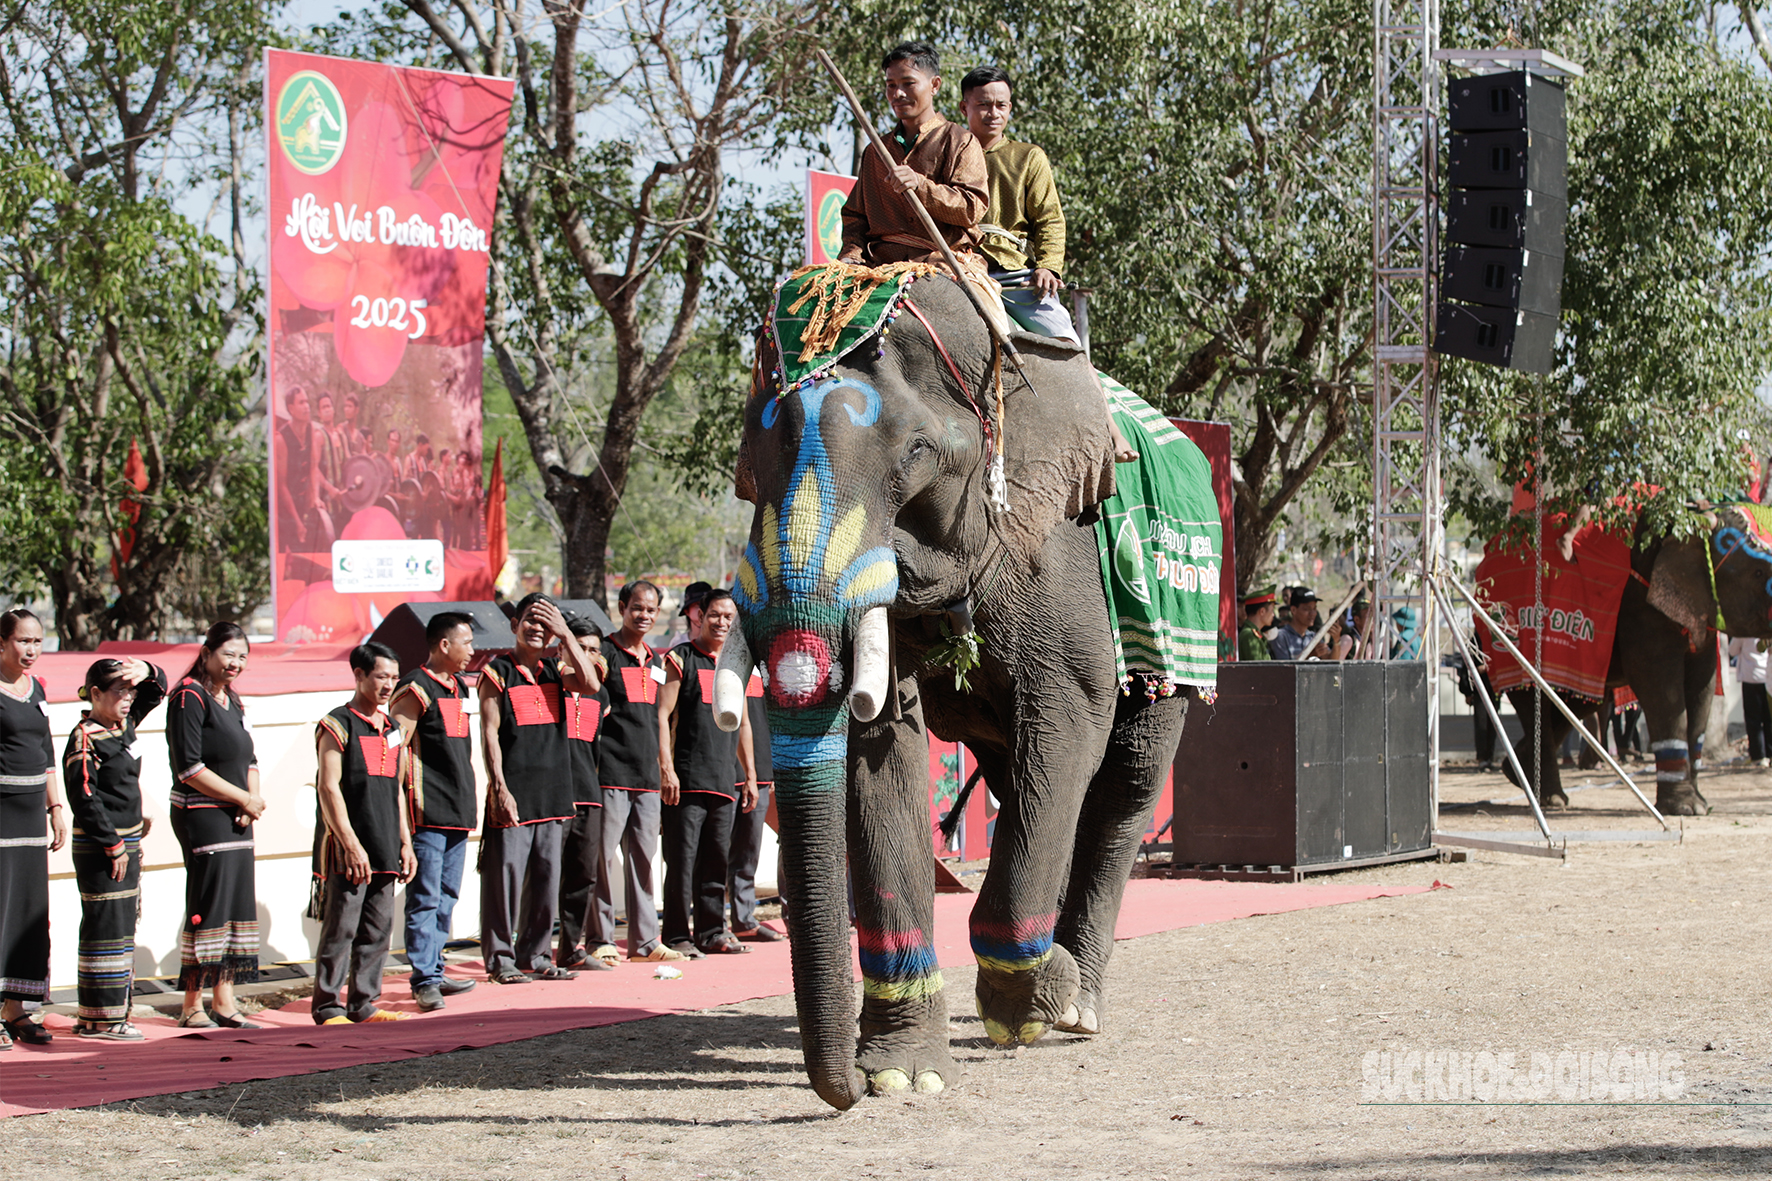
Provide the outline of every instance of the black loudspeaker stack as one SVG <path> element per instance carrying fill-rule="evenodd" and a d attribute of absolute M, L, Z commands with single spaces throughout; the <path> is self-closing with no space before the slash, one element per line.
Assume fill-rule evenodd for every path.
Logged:
<path fill-rule="evenodd" d="M 1549 374 L 1561 302 L 1567 213 L 1565 93 L 1561 85 L 1524 70 L 1450 81 L 1448 192 L 1435 351 L 1533 374 Z"/>

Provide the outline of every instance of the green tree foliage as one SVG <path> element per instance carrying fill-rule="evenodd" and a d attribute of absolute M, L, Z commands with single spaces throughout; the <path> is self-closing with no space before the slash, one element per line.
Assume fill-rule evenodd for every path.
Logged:
<path fill-rule="evenodd" d="M 262 447 L 246 413 L 257 369 L 258 285 L 243 257 L 243 136 L 256 107 L 255 69 L 270 32 L 265 4 L 189 0 L 131 7 L 87 2 L 23 3 L 10 11 L 0 41 L 0 273 L 5 312 L 0 347 L 0 444 L 8 453 L 4 496 L 0 496 L 0 571 L 15 589 L 47 588 L 64 648 L 89 648 L 106 639 L 155 638 L 173 615 L 245 614 L 268 593 Z M 141 505 L 133 554 L 112 572 L 125 495 Z M 186 215 L 207 200 L 219 206 L 233 239 L 225 244 Z M 123 480 L 132 440 L 145 461 L 146 487 L 139 492 Z"/>
<path fill-rule="evenodd" d="M 1095 360 L 1166 412 L 1233 422 L 1238 583 L 1248 586 L 1307 490 L 1357 537 L 1369 518 L 1371 335 L 1371 6 L 1363 0 L 1080 0 L 895 4 L 867 0 L 832 30 L 853 77 L 873 82 L 882 48 L 911 35 L 933 40 L 944 50 L 945 112 L 958 119 L 958 79 L 974 63 L 1001 64 L 1016 80 L 1011 137 L 1040 143 L 1053 158 L 1070 225 L 1067 279 L 1089 287 Z M 1763 75 L 1709 36 L 1709 6 L 1617 0 L 1535 4 L 1525 39 L 1587 64 L 1589 76 L 1570 88 L 1572 214 L 1559 374 L 1546 386 L 1545 473 L 1563 503 L 1649 481 L 1668 490 L 1654 511 L 1671 518 L 1682 501 L 1738 489 L 1741 429 L 1765 371 L 1764 262 L 1772 220 L 1765 162 L 1772 157 L 1772 94 Z M 1488 471 L 1517 479 L 1537 442 L 1535 384 L 1459 361 L 1443 363 L 1448 449 L 1468 461 L 1453 484 L 1453 501 L 1480 529 L 1494 526 L 1506 505 Z M 1520 5 L 1468 1 L 1444 5 L 1443 45 L 1494 46 L 1507 34 Z"/>
<path fill-rule="evenodd" d="M 1755 395 L 1772 361 L 1766 257 L 1772 243 L 1772 85 L 1762 67 L 1708 35 L 1709 5 L 1641 1 L 1626 4 L 1543 4 L 1525 35 L 1584 65 L 1588 76 L 1568 84 L 1571 207 L 1557 370 L 1545 383 L 1453 360 L 1442 367 L 1448 445 L 1477 461 L 1458 470 L 1450 488 L 1453 503 L 1485 533 L 1500 528 L 1508 502 L 1479 472 L 1491 468 L 1505 484 L 1528 478 L 1541 443 L 1548 509 L 1565 510 L 1590 502 L 1618 521 L 1633 510 L 1613 501 L 1643 484 L 1664 490 L 1646 503 L 1652 528 L 1690 527 L 1686 502 L 1740 495 L 1745 485 L 1745 459 L 1755 446 L 1765 455 L 1764 412 Z M 1498 6 L 1480 6 L 1447 25 L 1446 42 L 1470 42 L 1503 26 Z"/>

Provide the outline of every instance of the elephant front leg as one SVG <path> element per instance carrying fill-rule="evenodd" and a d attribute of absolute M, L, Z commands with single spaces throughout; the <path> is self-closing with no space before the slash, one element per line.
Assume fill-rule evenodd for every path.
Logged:
<path fill-rule="evenodd" d="M 1535 791 L 1543 808 L 1566 808 L 1570 802 L 1560 779 L 1560 754 L 1563 742 L 1571 731 L 1570 723 L 1550 701 L 1534 702 L 1540 692 L 1533 687 L 1509 692 L 1508 697 L 1523 728 L 1522 736 L 1514 746 L 1514 753 L 1520 767 L 1531 774 L 1536 761 L 1534 781 L 1526 790 Z M 1534 714 L 1542 717 L 1541 738 L 1534 743 Z M 1506 766 L 1507 778 L 1518 785 L 1512 766 Z"/>
<path fill-rule="evenodd" d="M 1062 731 L 1048 730 L 1044 717 L 1033 725 L 1021 718 L 1015 759 L 993 837 L 991 865 L 970 922 L 971 945 L 978 964 L 976 989 L 978 1012 L 992 1041 L 1004 1046 L 1031 1043 L 1061 1021 L 1073 1018 L 1080 980 L 1078 967 L 1069 949 L 1054 940 L 1059 895 L 1070 869 L 1071 851 L 1084 790 L 1098 768 L 1107 736 L 1107 720 L 1058 709 L 1048 714 L 1069 719 Z"/>
<path fill-rule="evenodd" d="M 1105 757 L 1084 798 L 1055 936 L 1056 944 L 1070 951 L 1079 972 L 1079 994 L 1055 1026 L 1065 1032 L 1095 1034 L 1103 1029 L 1105 971 L 1113 949 L 1114 931 L 1126 884 L 1182 733 L 1190 698 L 1180 695 L 1150 701 L 1139 691 L 1121 697 Z"/>
<path fill-rule="evenodd" d="M 872 723 L 852 723 L 849 738 L 850 791 L 848 833 L 863 991 L 857 1064 L 867 1077 L 870 1093 L 940 1092 L 958 1075 L 948 1048 L 948 1017 L 943 981 L 933 946 L 934 877 L 929 818 L 928 741 L 914 679 L 905 678 L 897 685 L 901 716 L 895 720 L 890 705 Z"/>

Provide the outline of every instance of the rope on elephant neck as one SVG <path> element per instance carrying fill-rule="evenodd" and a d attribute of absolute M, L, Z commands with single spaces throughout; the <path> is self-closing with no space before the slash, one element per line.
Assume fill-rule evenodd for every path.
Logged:
<path fill-rule="evenodd" d="M 802 350 L 798 359 L 803 362 L 835 349 L 841 334 L 881 286 L 944 272 L 932 263 L 900 262 L 877 267 L 843 264 L 826 264 L 802 267 L 793 272 L 791 280 L 813 275 L 797 300 L 788 307 L 789 314 L 797 314 L 810 300 L 814 304 L 801 335 Z"/>
<path fill-rule="evenodd" d="M 938 353 L 957 382 L 961 391 L 980 424 L 984 439 L 987 464 L 991 463 L 1001 450 L 991 424 L 934 326 L 917 305 L 907 295 L 902 304 L 926 329 Z"/>

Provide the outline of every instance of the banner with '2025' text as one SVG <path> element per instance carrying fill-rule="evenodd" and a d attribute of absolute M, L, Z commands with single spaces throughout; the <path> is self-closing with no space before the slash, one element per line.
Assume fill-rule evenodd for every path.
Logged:
<path fill-rule="evenodd" d="M 491 231 L 513 86 L 509 80 L 270 50 L 265 53 L 270 297 L 270 429 L 274 602 L 279 640 L 359 641 L 402 601 L 491 598 L 494 572 L 487 570 L 482 481 L 481 366 Z"/>

